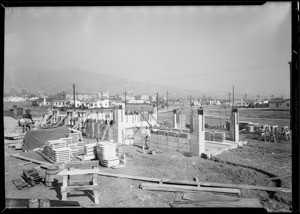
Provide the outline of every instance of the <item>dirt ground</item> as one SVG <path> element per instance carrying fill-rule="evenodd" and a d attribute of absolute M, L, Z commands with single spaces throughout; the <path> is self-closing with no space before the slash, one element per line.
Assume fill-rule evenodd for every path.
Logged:
<path fill-rule="evenodd" d="M 156 150 L 156 155 L 147 154 L 143 154 L 139 145 L 123 145 L 122 148 L 127 158 L 126 167 L 117 169 L 105 168 L 100 166 L 100 171 L 157 178 L 166 178 L 180 180 L 192 180 L 197 176 L 201 181 L 242 184 L 291 188 L 291 147 L 291 143 L 283 142 L 279 143 L 265 142 L 261 142 L 245 138 L 242 134 L 241 139 L 249 142 L 241 148 L 225 152 L 217 156 L 215 161 L 201 158 L 180 153 L 161 150 Z M 108 177 L 98 175 L 98 180 L 100 187 L 100 204 L 96 206 L 93 202 L 93 197 L 87 192 L 77 192 L 68 197 L 68 201 L 78 201 L 82 207 L 170 207 L 175 198 L 178 193 L 142 190 L 138 186 L 143 182 L 141 181 Z M 38 167 L 38 164 L 31 163 L 26 165 L 19 165 L 27 161 L 20 160 L 10 156 L 8 154 L 20 153 L 24 156 L 47 162 L 45 159 L 35 152 L 31 151 L 27 152 L 18 151 L 8 147 L 9 140 L 5 139 L 4 145 L 5 151 L 5 198 L 34 198 L 56 200 L 60 200 L 60 188 L 62 181 L 61 177 L 56 187 L 47 187 L 42 183 L 32 187 L 18 190 L 11 180 L 18 178 L 22 175 L 22 168 Z M 244 198 L 258 198 L 265 209 L 269 212 L 289 212 L 291 208 L 291 193 L 283 193 L 279 192 L 272 194 L 265 191 L 241 189 L 241 194 L 237 197 Z M 41 175 L 45 176 L 45 170 L 41 168 L 37 168 Z M 270 180 L 271 177 L 276 177 L 287 176 L 275 181 Z M 78 179 L 88 181 L 92 179 L 87 176 Z M 85 143 L 94 141 L 85 139 Z"/>

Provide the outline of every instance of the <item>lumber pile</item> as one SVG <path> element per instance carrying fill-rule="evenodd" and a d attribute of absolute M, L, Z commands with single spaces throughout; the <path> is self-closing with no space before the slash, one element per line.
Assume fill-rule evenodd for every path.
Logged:
<path fill-rule="evenodd" d="M 71 151 L 69 147 L 67 145 L 66 141 L 62 139 L 57 139 L 59 140 L 50 140 L 45 143 L 44 152 L 45 155 L 47 156 L 56 163 L 67 162 L 71 160 Z"/>
<path fill-rule="evenodd" d="M 117 155 L 117 144 L 106 141 L 100 141 L 102 142 L 97 142 L 97 156 L 99 160 L 101 165 L 105 167 L 118 166 L 120 162 L 119 159 L 119 157 Z M 118 150 L 120 153 L 120 146 Z"/>
<path fill-rule="evenodd" d="M 81 159 L 83 161 L 95 159 L 97 158 L 97 144 L 95 143 L 87 143 L 89 144 L 84 144 L 83 146 L 83 153 L 82 155 L 78 155 L 77 158 Z M 81 151 L 82 149 L 82 148 L 80 149 Z"/>

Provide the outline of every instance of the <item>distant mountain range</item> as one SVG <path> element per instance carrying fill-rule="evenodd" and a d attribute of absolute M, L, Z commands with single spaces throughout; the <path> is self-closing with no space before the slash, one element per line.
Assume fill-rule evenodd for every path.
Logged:
<path fill-rule="evenodd" d="M 229 99 L 228 92 L 216 90 L 212 91 L 201 91 L 186 89 L 182 89 L 178 87 L 173 87 L 162 84 L 156 84 L 148 82 L 138 81 L 133 81 L 129 79 L 121 78 L 111 74 L 105 73 L 98 73 L 90 71 L 81 70 L 77 68 L 70 68 L 58 70 L 52 70 L 33 68 L 26 68 L 13 71 L 8 71 L 4 73 L 4 91 L 9 92 L 13 87 L 15 91 L 20 91 L 23 87 L 34 93 L 42 92 L 50 94 L 55 94 L 64 91 L 72 93 L 72 84 L 76 83 L 76 92 L 81 93 L 85 93 L 100 92 L 108 89 L 112 95 L 117 94 L 124 94 L 125 90 L 130 93 L 154 95 L 159 92 L 159 96 L 166 96 L 167 89 L 169 93 L 169 98 L 186 98 L 190 96 L 197 99 L 203 96 L 221 99 Z M 247 94 L 247 98 L 256 99 L 258 95 Z M 240 98 L 244 97 L 244 94 L 235 93 L 235 98 Z M 268 97 L 260 96 L 260 98 L 270 98 Z M 231 98 L 232 100 L 232 93 Z"/>
<path fill-rule="evenodd" d="M 86 71 L 75 68 L 71 68 L 59 70 L 45 70 L 34 68 L 27 68 L 14 71 L 7 71 L 4 75 L 4 90 L 8 91 L 12 88 L 16 88 L 20 89 L 24 87 L 33 93 L 38 93 L 39 91 L 53 94 L 58 93 L 63 91 L 72 92 L 72 84 L 76 83 L 76 92 L 81 93 L 99 92 L 108 89 L 111 94 L 123 94 L 125 91 L 137 94 L 143 94 L 154 95 L 159 92 L 159 96 L 166 95 L 168 89 L 169 97 L 189 97 L 187 96 L 199 97 L 203 95 L 202 93 L 195 90 L 189 90 L 172 87 L 161 84 L 154 84 L 147 82 L 137 81 L 133 81 L 115 76 L 107 73 L 97 73 L 89 71 Z"/>

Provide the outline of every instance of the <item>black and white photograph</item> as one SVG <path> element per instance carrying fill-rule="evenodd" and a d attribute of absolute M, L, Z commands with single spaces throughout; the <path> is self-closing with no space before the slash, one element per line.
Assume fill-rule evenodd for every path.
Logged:
<path fill-rule="evenodd" d="M 266 2 L 260 5 L 215 5 L 87 6 L 5 6 L 4 25 L 4 80 L 3 84 L 4 158 L 4 192 L 6 209 L 29 208 L 252 208 L 260 208 L 270 212 L 292 212 L 292 130 L 291 126 L 292 10 L 292 2 Z"/>

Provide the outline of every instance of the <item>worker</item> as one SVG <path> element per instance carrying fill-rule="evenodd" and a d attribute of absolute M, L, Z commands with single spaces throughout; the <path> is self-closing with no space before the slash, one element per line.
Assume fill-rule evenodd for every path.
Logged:
<path fill-rule="evenodd" d="M 149 149 L 150 147 L 149 148 L 150 134 L 150 129 L 149 131 L 148 126 L 146 126 L 146 130 L 145 145 L 145 149 Z"/>
<path fill-rule="evenodd" d="M 22 130 L 25 131 L 27 131 L 25 130 L 30 129 L 30 127 L 33 123 L 34 125 L 34 122 L 32 118 L 31 111 L 30 109 L 26 109 L 25 114 L 24 113 L 22 120 L 21 118 L 20 122 L 24 129 Z"/>

